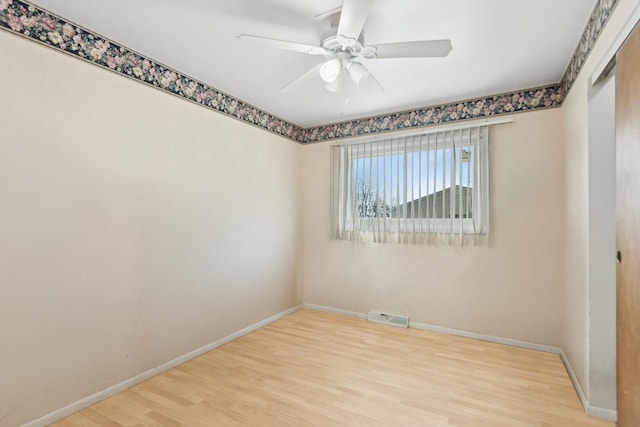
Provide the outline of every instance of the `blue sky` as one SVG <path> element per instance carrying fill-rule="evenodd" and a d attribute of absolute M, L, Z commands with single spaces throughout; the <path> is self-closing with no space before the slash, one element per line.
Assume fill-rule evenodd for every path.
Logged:
<path fill-rule="evenodd" d="M 407 201 L 414 200 L 420 197 L 440 191 L 451 186 L 452 176 L 452 148 L 441 150 L 421 151 L 408 152 L 407 157 Z M 387 198 L 392 197 L 398 203 L 404 203 L 404 155 L 397 155 L 375 156 L 375 148 L 373 157 L 360 158 L 353 161 L 353 172 L 359 182 L 369 183 L 381 193 L 386 189 Z M 455 182 L 459 185 L 473 187 L 473 162 L 460 162 L 461 148 L 456 148 L 459 167 L 455 171 Z"/>

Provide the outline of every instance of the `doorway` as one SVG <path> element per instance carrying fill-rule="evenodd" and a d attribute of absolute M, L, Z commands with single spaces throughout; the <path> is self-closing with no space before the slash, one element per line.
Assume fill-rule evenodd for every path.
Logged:
<path fill-rule="evenodd" d="M 616 168 L 616 124 L 615 107 L 616 85 L 614 61 L 589 89 L 588 183 L 589 271 L 589 371 L 588 382 L 590 415 L 614 420 L 617 405 L 616 398 L 616 267 L 614 255 L 616 249 L 615 182 Z"/>

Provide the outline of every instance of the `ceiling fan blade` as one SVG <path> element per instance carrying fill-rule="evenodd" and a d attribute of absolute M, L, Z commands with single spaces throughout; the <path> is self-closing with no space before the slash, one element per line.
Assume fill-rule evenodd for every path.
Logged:
<path fill-rule="evenodd" d="M 327 18 L 331 17 L 332 15 L 336 15 L 340 13 L 342 9 L 342 6 L 339 6 L 339 7 L 332 9 L 314 16 L 314 18 L 318 21 L 322 21 Z"/>
<path fill-rule="evenodd" d="M 363 89 L 370 94 L 379 94 L 385 92 L 384 88 L 371 73 L 370 75 L 360 83 L 359 87 Z"/>
<path fill-rule="evenodd" d="M 295 90 L 302 85 L 303 85 L 315 78 L 319 78 L 319 70 L 323 63 L 320 63 L 307 71 L 298 77 L 281 88 L 279 92 L 287 93 Z"/>
<path fill-rule="evenodd" d="M 357 40 L 362 30 L 370 10 L 373 0 L 344 0 L 337 34 L 346 38 Z"/>
<path fill-rule="evenodd" d="M 450 40 L 439 40 L 419 41 L 384 44 L 373 46 L 369 46 L 375 49 L 374 53 L 364 56 L 368 58 L 413 58 L 446 57 L 452 49 L 452 45 Z"/>
<path fill-rule="evenodd" d="M 281 40 L 246 34 L 242 34 L 236 37 L 238 39 L 245 40 L 273 48 L 281 49 L 315 55 L 322 55 L 330 53 L 321 47 L 309 45 L 293 42 Z"/>

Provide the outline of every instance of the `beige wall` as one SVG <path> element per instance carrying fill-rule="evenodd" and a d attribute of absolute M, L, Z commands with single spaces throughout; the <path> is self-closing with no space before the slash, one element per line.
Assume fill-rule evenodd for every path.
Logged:
<path fill-rule="evenodd" d="M 587 97 L 586 86 L 579 81 L 579 86 L 573 89 L 561 110 L 564 117 L 565 127 L 565 175 L 562 180 L 567 195 L 565 225 L 564 231 L 566 244 L 565 262 L 566 262 L 564 283 L 566 304 L 562 321 L 562 335 L 563 347 L 581 385 L 588 397 L 588 321 L 588 211 L 587 136 L 588 129 L 587 114 Z"/>
<path fill-rule="evenodd" d="M 590 396 L 589 365 L 589 247 L 590 242 L 589 229 L 589 206 L 588 95 L 591 75 L 627 21 L 638 0 L 620 0 L 614 12 L 599 38 L 574 85 L 560 110 L 563 117 L 565 146 L 564 183 L 567 196 L 567 204 L 564 230 L 566 242 L 565 298 L 566 304 L 562 321 L 562 337 L 563 347 L 588 400 Z M 599 303 L 595 299 L 592 304 Z"/>
<path fill-rule="evenodd" d="M 302 153 L 304 237 L 304 268 L 305 302 L 361 312 L 376 309 L 407 314 L 413 321 L 556 346 L 562 345 L 561 324 L 563 307 L 563 254 L 564 246 L 563 217 L 563 137 L 560 109 L 513 115 L 514 123 L 492 127 L 490 136 L 492 248 L 474 248 L 425 247 L 406 245 L 359 243 L 331 240 L 329 230 L 329 199 L 330 143 L 320 143 L 304 148 Z"/>
<path fill-rule="evenodd" d="M 299 156 L 302 146 L 6 33 L 0 31 L 0 79 L 2 83 L 0 113 L 0 426 L 14 426 L 38 417 L 200 347 L 301 302 L 298 266 L 300 230 Z"/>

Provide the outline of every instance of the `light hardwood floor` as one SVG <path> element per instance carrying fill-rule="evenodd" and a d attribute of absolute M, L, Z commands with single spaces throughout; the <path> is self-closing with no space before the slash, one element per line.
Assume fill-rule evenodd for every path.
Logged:
<path fill-rule="evenodd" d="M 586 417 L 559 357 L 560 356 L 431 332 L 372 324 L 363 320 L 306 310 L 302 310 L 53 424 L 59 427 L 82 426 L 327 426 L 480 426 L 484 427 L 551 426 L 614 426 L 610 423 Z"/>

